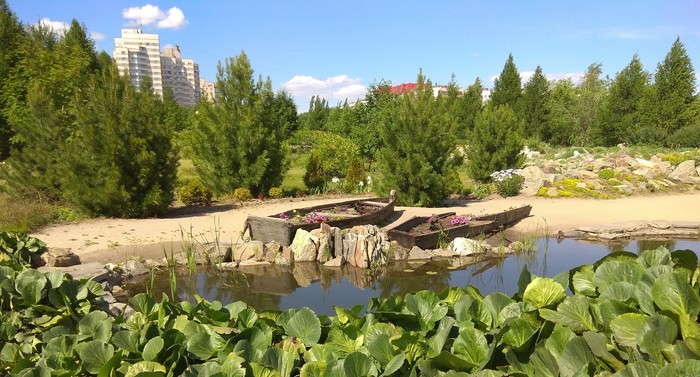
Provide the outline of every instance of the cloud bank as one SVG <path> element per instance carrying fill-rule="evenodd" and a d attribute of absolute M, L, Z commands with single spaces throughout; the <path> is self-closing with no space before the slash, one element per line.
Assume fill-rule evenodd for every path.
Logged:
<path fill-rule="evenodd" d="M 330 77 L 324 80 L 318 79 L 312 76 L 302 75 L 296 75 L 290 80 L 282 84 L 282 88 L 289 92 L 294 97 L 301 97 L 308 100 L 313 96 L 319 96 L 326 99 L 332 106 L 335 102 L 347 100 L 351 102 L 365 97 L 367 89 L 359 78 L 351 78 L 344 74 Z"/>
<path fill-rule="evenodd" d="M 51 29 L 53 33 L 61 35 L 65 33 L 70 27 L 68 23 L 60 21 L 54 21 L 48 18 L 42 18 L 39 23 L 42 26 Z"/>
<path fill-rule="evenodd" d="M 180 29 L 189 23 L 186 19 L 184 14 L 181 9 L 174 7 L 170 8 L 167 12 L 162 11 L 158 6 L 148 4 L 141 7 L 132 7 L 122 10 L 122 17 L 130 21 L 126 22 L 128 26 L 153 26 L 159 29 Z"/>

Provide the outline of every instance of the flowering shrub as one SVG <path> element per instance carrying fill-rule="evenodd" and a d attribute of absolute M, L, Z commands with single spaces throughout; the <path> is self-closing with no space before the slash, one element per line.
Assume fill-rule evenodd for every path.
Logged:
<path fill-rule="evenodd" d="M 183 204 L 188 205 L 200 205 L 207 206 L 211 205 L 211 202 L 213 195 L 212 191 L 207 187 L 196 181 L 191 181 L 178 189 L 178 197 Z"/>
<path fill-rule="evenodd" d="M 508 170 L 497 171 L 489 175 L 494 182 L 497 192 L 503 197 L 509 197 L 518 195 L 523 186 L 524 180 L 522 173 L 519 169 L 506 169 Z"/>

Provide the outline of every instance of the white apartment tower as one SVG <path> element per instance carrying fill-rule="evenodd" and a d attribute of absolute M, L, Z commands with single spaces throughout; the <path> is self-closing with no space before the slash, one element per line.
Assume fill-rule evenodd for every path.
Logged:
<path fill-rule="evenodd" d="M 159 35 L 155 34 L 145 34 L 141 28 L 134 29 L 122 29 L 122 38 L 115 38 L 115 47 L 113 56 L 121 75 L 128 74 L 133 85 L 138 88 L 144 77 L 151 77 L 154 92 L 161 96 L 163 93 L 163 84 L 162 80 Z"/>
<path fill-rule="evenodd" d="M 202 98 L 212 103 L 216 102 L 218 99 L 218 90 L 215 82 L 211 82 L 207 81 L 202 77 L 200 80 L 200 88 L 201 98 Z"/>
<path fill-rule="evenodd" d="M 161 57 L 161 67 L 163 78 L 163 85 L 171 88 L 175 97 L 177 103 L 184 106 L 193 106 L 199 101 L 200 95 L 200 87 L 199 66 L 191 59 L 182 59 L 181 56 L 180 46 L 173 47 L 165 47 Z"/>
<path fill-rule="evenodd" d="M 155 34 L 144 34 L 141 28 L 137 29 L 122 29 L 122 38 L 115 38 L 115 48 L 113 57 L 117 64 L 120 74 L 129 74 L 132 83 L 137 89 L 143 78 L 148 75 L 152 79 L 154 92 L 162 96 L 164 87 L 170 87 L 177 103 L 184 106 L 194 106 L 200 99 L 200 87 L 199 66 L 191 59 L 182 59 L 179 46 L 174 47 L 166 47 L 161 54 L 160 49 L 159 36 Z"/>

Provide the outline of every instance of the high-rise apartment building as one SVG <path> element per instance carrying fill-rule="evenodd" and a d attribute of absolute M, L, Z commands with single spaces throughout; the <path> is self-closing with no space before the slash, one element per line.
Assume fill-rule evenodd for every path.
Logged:
<path fill-rule="evenodd" d="M 163 85 L 170 87 L 175 97 L 176 102 L 185 106 L 193 106 L 199 101 L 200 95 L 200 87 L 199 66 L 191 59 L 182 59 L 181 55 L 180 46 L 173 47 L 166 47 L 161 55 L 161 68 L 163 80 Z"/>
<path fill-rule="evenodd" d="M 122 75 L 128 74 L 133 85 L 138 89 L 144 77 L 151 77 L 154 92 L 161 96 L 163 93 L 163 86 L 161 70 L 160 44 L 158 34 L 145 34 L 141 28 L 134 29 L 122 29 L 122 38 L 115 38 L 115 47 L 113 55 L 120 73 Z"/>
<path fill-rule="evenodd" d="M 215 82 L 211 82 L 207 81 L 202 77 L 200 80 L 200 88 L 201 98 L 205 99 L 208 101 L 213 103 L 217 101 L 218 94 L 218 90 Z"/>
<path fill-rule="evenodd" d="M 115 47 L 113 55 L 121 75 L 128 74 L 133 85 L 138 88 L 145 76 L 151 77 L 154 92 L 162 96 L 164 87 L 170 87 L 179 105 L 190 106 L 194 105 L 200 100 L 200 87 L 199 66 L 191 59 L 182 59 L 179 46 L 173 47 L 166 47 L 161 54 L 158 34 L 145 34 L 141 28 L 134 29 L 122 29 L 122 38 L 115 38 Z"/>

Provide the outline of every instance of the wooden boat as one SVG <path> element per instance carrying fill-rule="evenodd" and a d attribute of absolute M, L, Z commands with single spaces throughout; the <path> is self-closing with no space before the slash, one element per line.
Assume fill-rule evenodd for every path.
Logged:
<path fill-rule="evenodd" d="M 392 195 L 388 198 L 377 198 L 347 201 L 319 206 L 295 209 L 269 216 L 247 216 L 244 231 L 248 231 L 251 238 L 265 243 L 275 241 L 284 246 L 290 246 L 298 229 L 303 229 L 308 231 L 319 228 L 321 222 L 325 223 L 332 227 L 347 228 L 359 225 L 375 224 L 391 215 L 394 211 L 396 197 L 392 190 Z"/>
<path fill-rule="evenodd" d="M 497 213 L 474 217 L 466 224 L 451 225 L 449 219 L 456 217 L 456 213 L 452 212 L 431 216 L 414 217 L 402 223 L 388 231 L 389 238 L 396 241 L 401 247 L 410 248 L 417 246 L 423 249 L 435 249 L 440 241 L 449 242 L 458 237 L 468 238 L 483 234 L 492 233 L 514 224 L 529 215 L 532 207 L 528 205 L 521 207 L 507 210 Z M 416 228 L 425 227 L 431 217 L 435 223 L 442 223 L 442 229 L 434 229 L 423 232 L 415 232 Z"/>

